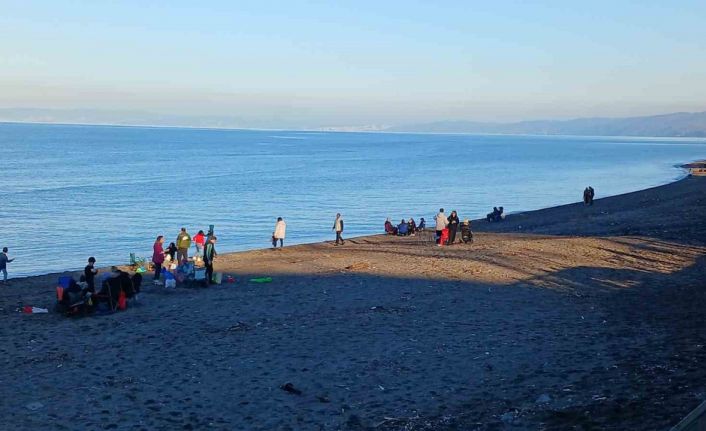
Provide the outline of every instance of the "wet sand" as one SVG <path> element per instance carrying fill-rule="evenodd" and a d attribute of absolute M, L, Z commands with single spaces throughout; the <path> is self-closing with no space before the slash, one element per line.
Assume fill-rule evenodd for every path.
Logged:
<path fill-rule="evenodd" d="M 510 216 L 501 224 L 474 222 L 475 243 L 436 248 L 429 234 L 402 238 L 380 235 L 348 240 L 343 247 L 325 243 L 230 254 L 219 257 L 215 269 L 234 276 L 237 282 L 204 289 L 166 289 L 146 285 L 139 305 L 114 315 L 69 319 L 57 314 L 22 315 L 13 311 L 17 302 L 51 308 L 57 274 L 15 280 L 11 286 L 0 288 L 0 414 L 7 429 L 72 429 L 413 430 L 500 430 L 504 429 L 667 430 L 706 398 L 706 224 L 706 178 L 690 178 L 665 186 L 596 201 L 592 207 L 575 204 Z M 247 282 L 253 276 L 272 276 L 273 283 L 259 284 Z M 289 382 L 298 394 L 281 389 Z"/>

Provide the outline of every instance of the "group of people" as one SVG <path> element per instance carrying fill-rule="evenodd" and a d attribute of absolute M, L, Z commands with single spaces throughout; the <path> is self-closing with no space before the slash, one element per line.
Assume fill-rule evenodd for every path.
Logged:
<path fill-rule="evenodd" d="M 389 218 L 387 218 L 384 227 L 386 234 L 392 235 L 407 236 L 409 235 L 414 236 L 417 232 L 425 230 L 426 224 L 425 219 L 422 217 L 418 226 L 413 218 L 410 218 L 409 221 L 405 221 L 403 218 L 400 223 L 396 226 L 393 225 Z"/>
<path fill-rule="evenodd" d="M 438 246 L 447 245 L 451 245 L 455 243 L 458 230 L 460 225 L 462 236 L 461 234 L 460 242 L 467 243 L 473 241 L 473 236 L 471 228 L 471 223 L 467 218 L 461 223 L 456 211 L 454 209 L 448 217 L 444 212 L 444 208 L 440 208 L 439 212 L 435 218 L 435 222 L 436 242 Z"/>
<path fill-rule="evenodd" d="M 165 260 L 176 263 L 177 265 L 186 263 L 189 259 L 189 250 L 193 242 L 196 249 L 195 257 L 198 261 L 202 259 L 206 270 L 206 285 L 212 283 L 213 269 L 213 263 L 217 255 L 215 245 L 217 241 L 217 237 L 211 231 L 207 235 L 201 230 L 192 238 L 185 228 L 182 227 L 180 232 L 177 237 L 175 242 L 170 243 L 165 251 L 163 244 L 165 240 L 163 235 L 158 235 L 153 245 L 152 261 L 154 268 L 154 273 L 153 282 L 156 284 L 161 284 L 160 277 Z"/>
<path fill-rule="evenodd" d="M 493 207 L 493 211 L 492 212 L 487 214 L 486 219 L 489 222 L 499 222 L 504 220 L 505 218 L 504 209 L 501 205 L 498 209 L 498 207 Z"/>
<path fill-rule="evenodd" d="M 595 194 L 595 192 L 592 186 L 589 186 L 584 189 L 583 195 L 583 199 L 584 205 L 593 205 L 594 198 Z"/>
<path fill-rule="evenodd" d="M 138 297 L 143 277 L 139 272 L 132 275 L 113 266 L 111 271 L 102 274 L 98 286 L 96 282 L 98 271 L 95 265 L 96 261 L 95 257 L 90 257 L 78 282 L 72 277 L 61 277 L 57 289 L 57 309 L 69 315 L 92 312 L 101 304 L 105 304 L 108 310 L 124 309 L 129 299 Z"/>

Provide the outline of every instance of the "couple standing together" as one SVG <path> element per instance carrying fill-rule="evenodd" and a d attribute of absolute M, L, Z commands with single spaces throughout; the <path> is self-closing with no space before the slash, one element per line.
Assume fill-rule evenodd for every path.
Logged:
<path fill-rule="evenodd" d="M 451 212 L 451 214 L 448 218 L 444 213 L 444 208 L 440 208 L 439 212 L 435 219 L 436 225 L 435 229 L 436 231 L 437 243 L 441 245 L 443 231 L 448 228 L 448 240 L 447 245 L 451 245 L 455 242 L 455 238 L 460 221 L 455 210 Z"/>

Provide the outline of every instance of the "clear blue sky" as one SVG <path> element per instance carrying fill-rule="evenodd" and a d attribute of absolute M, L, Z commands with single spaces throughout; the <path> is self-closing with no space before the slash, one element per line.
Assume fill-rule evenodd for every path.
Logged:
<path fill-rule="evenodd" d="M 192 115 L 234 115 L 245 119 L 307 125 L 394 124 L 444 119 L 507 120 L 597 115 L 616 116 L 706 109 L 706 1 L 420 1 L 261 1 L 245 2 L 223 1 L 0 1 L 0 108 L 16 107 L 118 109 Z"/>

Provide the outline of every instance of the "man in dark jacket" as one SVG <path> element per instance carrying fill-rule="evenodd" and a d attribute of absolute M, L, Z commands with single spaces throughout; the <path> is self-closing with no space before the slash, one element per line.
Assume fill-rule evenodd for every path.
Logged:
<path fill-rule="evenodd" d="M 203 258 L 206 269 L 206 284 L 209 285 L 212 283 L 213 271 L 213 264 L 214 260 L 217 255 L 215 248 L 215 244 L 217 239 L 215 236 L 210 236 L 205 246 L 204 253 L 204 258 Z"/>

